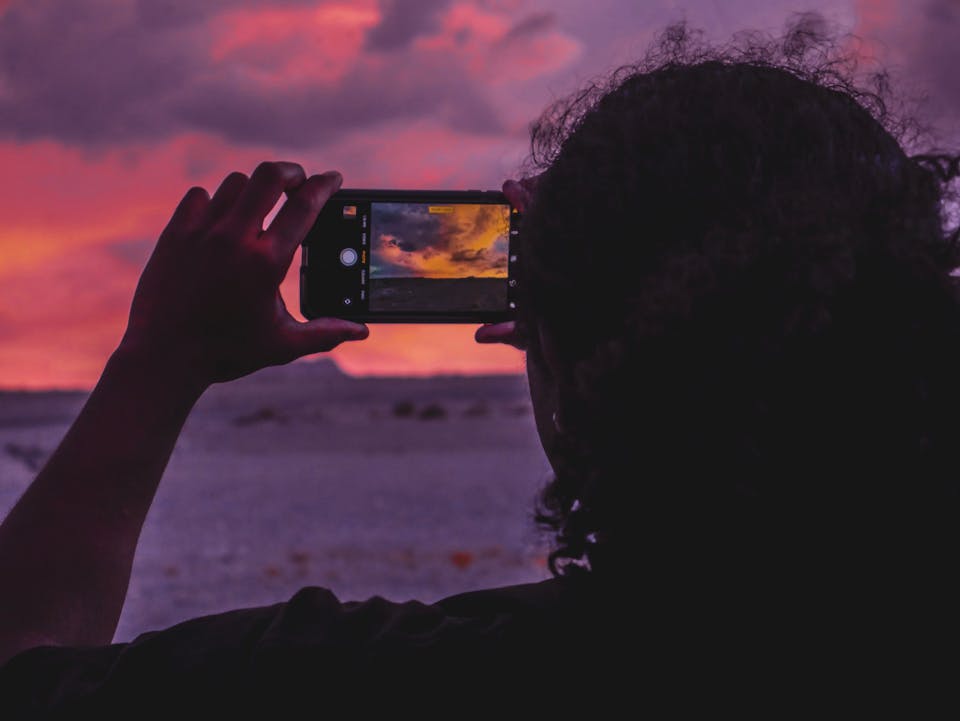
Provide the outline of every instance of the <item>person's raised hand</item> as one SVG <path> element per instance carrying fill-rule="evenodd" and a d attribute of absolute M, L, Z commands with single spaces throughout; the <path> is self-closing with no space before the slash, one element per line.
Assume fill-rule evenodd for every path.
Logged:
<path fill-rule="evenodd" d="M 498 343 L 510 345 L 521 350 L 526 350 L 525 330 L 518 326 L 516 321 L 506 322 L 482 325 L 475 333 L 475 340 L 480 343 Z M 511 179 L 504 182 L 502 189 L 510 204 L 522 213 L 530 204 L 538 176 L 518 180 Z"/>
<path fill-rule="evenodd" d="M 288 311 L 278 290 L 298 248 L 323 206 L 343 181 L 335 170 L 307 178 L 301 165 L 288 162 L 262 162 L 250 177 L 237 171 L 227 176 L 212 197 L 201 187 L 191 188 L 182 199 L 158 241 L 140 279 L 133 300 L 127 329 L 119 349 L 159 365 L 170 364 L 200 388 L 246 375 L 266 366 L 283 364 L 306 354 L 328 351 L 344 341 L 366 338 L 367 326 L 329 317 L 299 323 Z M 263 230 L 264 219 L 285 192 L 288 198 L 268 228 Z"/>

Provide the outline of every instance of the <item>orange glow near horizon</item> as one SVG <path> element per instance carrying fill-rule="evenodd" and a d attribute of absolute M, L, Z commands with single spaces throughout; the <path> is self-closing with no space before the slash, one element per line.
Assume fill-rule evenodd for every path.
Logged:
<path fill-rule="evenodd" d="M 19 182 L 6 185 L 0 204 L 7 221 L 0 231 L 0 389 L 91 389 L 121 337 L 137 280 L 155 241 L 184 191 L 197 183 L 212 193 L 224 175 L 235 169 L 250 173 L 260 159 L 279 156 L 267 149 L 236 149 L 205 135 L 184 135 L 150 148 L 135 146 L 92 155 L 48 141 L 18 144 L 0 142 L 0 164 L 16 169 Z M 405 375 L 522 373 L 523 355 L 511 348 L 479 345 L 472 340 L 473 326 L 385 326 L 372 326 L 369 340 L 344 346 L 327 355 L 351 375 Z M 290 311 L 298 318 L 298 256 L 280 289 Z M 425 167 L 421 186 L 439 182 L 449 183 L 436 168 Z M 309 173 L 332 167 L 348 168 L 344 161 L 318 166 L 301 159 Z M 470 143 L 461 143 L 465 156 L 478 152 Z M 407 183 L 416 186 L 419 180 L 407 170 Z M 428 138 L 411 130 L 407 139 Z"/>

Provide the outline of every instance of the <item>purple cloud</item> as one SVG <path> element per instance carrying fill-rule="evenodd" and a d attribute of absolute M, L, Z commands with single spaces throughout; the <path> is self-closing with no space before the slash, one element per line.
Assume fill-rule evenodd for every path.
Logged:
<path fill-rule="evenodd" d="M 928 94 L 928 109 L 932 119 L 940 124 L 943 130 L 953 135 L 955 142 L 960 142 L 960 132 L 957 128 L 957 119 L 960 114 L 960 74 L 956 73 L 960 65 L 960 7 L 956 0 L 929 0 L 918 9 L 915 4 L 900 0 L 905 9 L 904 15 L 913 21 L 887 29 L 888 36 L 897 47 L 897 54 L 905 66 L 906 76 Z"/>
<path fill-rule="evenodd" d="M 151 27 L 176 27 L 204 21 L 225 11 L 265 8 L 291 8 L 317 6 L 317 0 L 144 0 L 135 0 L 136 22 Z M 78 5 L 80 0 L 75 0 Z"/>
<path fill-rule="evenodd" d="M 167 105 L 176 124 L 183 128 L 200 129 L 222 134 L 231 140 L 242 143 L 264 143 L 287 147 L 314 146 L 334 139 L 344 132 L 373 127 L 385 121 L 425 118 L 442 119 L 448 127 L 460 131 L 495 134 L 503 129 L 497 113 L 475 88 L 462 81 L 466 71 L 435 72 L 439 59 L 428 52 L 411 53 L 402 69 L 386 74 L 364 64 L 358 65 L 333 87 L 255 89 L 243 80 L 235 82 L 221 78 L 198 82 Z"/>
<path fill-rule="evenodd" d="M 537 12 L 523 18 L 511 27 L 501 40 L 502 44 L 525 39 L 531 36 L 536 35 L 554 27 L 557 23 L 557 17 L 555 12 Z"/>
<path fill-rule="evenodd" d="M 383 51 L 388 51 L 406 48 L 414 39 L 437 29 L 439 12 L 449 6 L 450 0 L 420 0 L 416 4 L 399 0 L 386 0 L 383 9 L 383 15 L 380 22 L 367 37 L 367 48 Z"/>
<path fill-rule="evenodd" d="M 438 119 L 452 129 L 477 133 L 499 133 L 503 128 L 499 114 L 478 84 L 470 82 L 466 59 L 438 49 L 400 48 L 404 33 L 398 12 L 391 9 L 371 34 L 401 55 L 384 65 L 370 52 L 353 57 L 345 74 L 332 82 L 299 83 L 271 82 L 255 75 L 257 70 L 283 72 L 283 46 L 277 42 L 279 56 L 257 57 L 254 72 L 234 58 L 216 59 L 209 46 L 221 12 L 234 9 L 323 6 L 303 0 L 276 3 L 217 0 L 204 3 L 144 0 L 133 7 L 99 0 L 80 3 L 32 0 L 14 4 L 0 19 L 0 134 L 22 140 L 49 138 L 76 145 L 103 145 L 117 142 L 160 139 L 191 130 L 209 131 L 235 143 L 260 143 L 289 148 L 317 145 L 347 131 L 369 128 L 394 120 Z M 426 10 L 437 13 L 445 3 L 430 2 Z"/>

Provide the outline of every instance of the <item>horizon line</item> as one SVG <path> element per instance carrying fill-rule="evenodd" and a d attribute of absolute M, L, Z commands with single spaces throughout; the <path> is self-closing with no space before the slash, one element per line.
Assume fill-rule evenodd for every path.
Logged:
<path fill-rule="evenodd" d="M 281 368 L 294 365 L 327 364 L 333 365 L 339 373 L 350 379 L 359 380 L 398 379 L 484 378 L 495 377 L 526 377 L 522 371 L 510 372 L 485 372 L 455 371 L 394 374 L 370 373 L 352 373 L 344 369 L 335 359 L 327 357 L 312 359 L 300 358 L 285 364 L 265 367 L 240 378 L 212 385 L 228 385 L 272 368 Z M 89 393 L 94 389 L 96 382 L 90 386 L 44 386 L 4 385 L 0 381 L 0 393 Z"/>

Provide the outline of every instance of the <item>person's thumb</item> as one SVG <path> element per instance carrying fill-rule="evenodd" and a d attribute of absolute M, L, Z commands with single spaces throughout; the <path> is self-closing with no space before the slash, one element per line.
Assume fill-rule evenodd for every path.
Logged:
<path fill-rule="evenodd" d="M 329 351 L 341 343 L 347 341 L 365 339 L 369 334 L 369 330 L 365 325 L 337 318 L 320 318 L 304 322 L 297 322 L 291 329 L 288 338 L 288 349 L 297 357 L 309 354 Z"/>

